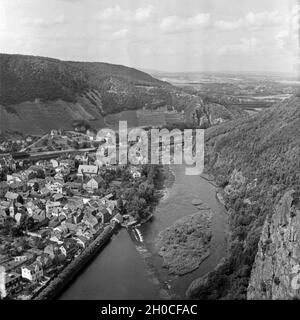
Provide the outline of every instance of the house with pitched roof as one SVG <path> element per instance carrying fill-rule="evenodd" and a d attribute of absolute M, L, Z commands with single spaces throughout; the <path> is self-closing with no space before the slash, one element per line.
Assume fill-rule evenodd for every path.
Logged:
<path fill-rule="evenodd" d="M 71 190 L 69 191 L 74 191 L 76 192 L 80 190 L 82 186 L 82 183 L 75 182 L 71 182 L 70 181 L 66 182 L 64 186 L 66 187 L 64 188 Z"/>
<path fill-rule="evenodd" d="M 64 242 L 59 248 L 61 252 L 66 258 L 70 258 L 74 256 L 77 250 L 77 245 L 75 240 L 65 240 Z"/>
<path fill-rule="evenodd" d="M 17 293 L 21 291 L 22 289 L 22 285 L 21 276 L 19 273 L 13 272 L 5 272 L 4 275 L 4 289 L 2 293 L 0 291 L 0 296 L 3 298 L 9 295 Z"/>
<path fill-rule="evenodd" d="M 80 246 L 84 248 L 88 245 L 89 241 L 90 240 L 83 236 L 77 236 L 75 239 L 76 241 Z"/>
<path fill-rule="evenodd" d="M 7 175 L 7 183 L 9 184 L 18 182 L 22 182 L 22 178 L 18 175 Z"/>
<path fill-rule="evenodd" d="M 17 212 L 14 217 L 15 221 L 16 219 L 17 225 L 21 225 L 20 224 L 22 218 L 22 214 L 23 213 Z"/>
<path fill-rule="evenodd" d="M 64 182 L 60 180 L 56 180 L 51 183 L 52 182 L 50 182 L 46 184 L 47 190 L 48 188 L 51 192 L 56 193 L 63 193 Z"/>
<path fill-rule="evenodd" d="M 35 179 L 31 179 L 27 181 L 27 186 L 33 187 L 36 182 L 39 186 L 39 188 L 43 188 L 45 185 L 45 180 L 43 179 L 37 178 L 33 178 Z"/>
<path fill-rule="evenodd" d="M 89 213 L 84 216 L 83 221 L 87 226 L 91 228 L 95 228 L 98 223 L 98 219 L 94 216 L 91 214 Z"/>
<path fill-rule="evenodd" d="M 103 182 L 104 184 L 104 179 L 99 175 L 94 177 L 93 177 L 84 185 L 84 189 L 88 191 L 88 192 L 92 192 L 96 190 L 100 187 Z"/>
<path fill-rule="evenodd" d="M 115 215 L 111 220 L 111 222 L 116 222 L 114 223 L 121 224 L 123 221 L 123 217 L 122 215 L 118 213 L 118 214 Z"/>
<path fill-rule="evenodd" d="M 111 217 L 111 215 L 107 209 L 105 208 L 103 208 L 99 210 L 99 214 L 101 221 L 102 224 L 104 224 L 110 221 Z"/>
<path fill-rule="evenodd" d="M 77 224 L 81 222 L 84 216 L 84 214 L 82 210 L 78 208 L 74 213 L 72 216 L 72 217 L 74 224 Z"/>
<path fill-rule="evenodd" d="M 46 204 L 46 213 L 52 213 L 53 216 L 58 216 L 61 211 L 63 210 L 62 207 L 61 203 L 58 201 L 54 202 L 48 201 Z M 55 210 L 56 209 L 58 210 Z"/>
<path fill-rule="evenodd" d="M 15 200 L 11 200 L 8 208 L 9 210 L 9 215 L 13 218 L 14 218 L 16 213 L 17 213 L 17 209 Z"/>
<path fill-rule="evenodd" d="M 53 168 L 55 168 L 59 166 L 59 164 L 57 160 L 55 159 L 51 159 L 50 162 Z"/>
<path fill-rule="evenodd" d="M 86 176 L 89 177 L 97 176 L 99 172 L 99 167 L 94 165 L 79 165 L 78 169 L 77 176 L 82 177 Z"/>
<path fill-rule="evenodd" d="M 7 193 L 6 191 L 5 198 L 9 201 L 13 200 L 16 201 L 20 201 L 21 197 L 22 198 L 18 193 L 14 193 L 9 191 Z"/>
<path fill-rule="evenodd" d="M 27 279 L 32 282 L 36 282 L 40 280 L 43 276 L 43 270 L 41 264 L 37 262 L 33 262 L 31 265 L 27 266 L 23 266 L 21 267 L 22 277 L 23 278 Z"/>

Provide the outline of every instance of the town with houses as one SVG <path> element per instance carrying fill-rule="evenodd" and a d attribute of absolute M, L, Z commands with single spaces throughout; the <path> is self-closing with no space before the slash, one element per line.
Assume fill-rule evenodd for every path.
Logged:
<path fill-rule="evenodd" d="M 31 299 L 45 288 L 70 262 L 75 261 L 108 226 L 119 226 L 128 227 L 147 220 L 151 215 L 152 205 L 156 198 L 155 187 L 155 180 L 159 173 L 158 166 L 132 165 L 99 165 L 96 160 L 96 152 L 79 152 L 65 153 L 51 158 L 51 154 L 41 159 L 14 158 L 13 153 L 0 158 L 0 293 L 1 299 Z M 61 133 L 57 132 L 49 135 L 53 139 L 61 139 Z"/>

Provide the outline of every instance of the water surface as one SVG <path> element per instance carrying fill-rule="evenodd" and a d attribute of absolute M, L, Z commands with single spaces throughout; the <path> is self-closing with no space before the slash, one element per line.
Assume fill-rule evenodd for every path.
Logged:
<path fill-rule="evenodd" d="M 118 232 L 107 245 L 70 285 L 61 296 L 60 299 L 150 299 L 173 298 L 184 298 L 186 290 L 193 280 L 213 270 L 226 252 L 226 244 L 227 218 L 224 207 L 217 200 L 215 194 L 215 186 L 199 176 L 186 176 L 184 166 L 174 164 L 171 168 L 175 176 L 175 182 L 168 189 L 168 197 L 159 203 L 155 211 L 153 220 L 130 233 L 123 229 Z M 171 225 L 177 220 L 187 215 L 197 212 L 197 208 L 191 203 L 194 198 L 199 198 L 213 210 L 212 225 L 211 255 L 194 271 L 181 277 L 169 275 L 166 269 L 162 268 L 162 259 L 157 253 L 155 242 L 158 233 Z"/>

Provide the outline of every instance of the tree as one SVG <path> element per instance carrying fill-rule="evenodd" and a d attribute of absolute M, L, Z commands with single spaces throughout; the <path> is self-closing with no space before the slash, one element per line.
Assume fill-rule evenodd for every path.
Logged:
<path fill-rule="evenodd" d="M 28 180 L 30 180 L 35 179 L 37 175 L 36 176 L 36 172 L 30 172 L 28 176 Z"/>
<path fill-rule="evenodd" d="M 117 208 L 121 214 L 125 214 L 126 212 L 123 202 L 124 201 L 120 198 L 118 198 L 117 203 Z"/>
<path fill-rule="evenodd" d="M 74 195 L 72 191 L 70 189 L 66 189 L 66 194 L 68 197 L 72 197 Z"/>
<path fill-rule="evenodd" d="M 15 226 L 11 228 L 10 233 L 12 237 L 18 237 L 23 235 L 23 233 L 20 227 L 17 227 Z"/>
<path fill-rule="evenodd" d="M 43 170 L 42 169 L 38 169 L 36 175 L 37 178 L 41 179 L 45 179 L 45 174 Z"/>
<path fill-rule="evenodd" d="M 142 214 L 143 210 L 147 207 L 147 204 L 144 198 L 138 198 L 136 195 L 127 205 L 127 212 L 136 218 L 140 218 L 144 215 Z"/>
<path fill-rule="evenodd" d="M 154 190 L 154 185 L 152 183 L 148 183 L 146 180 L 145 182 L 141 183 L 139 187 L 138 193 L 139 197 L 144 198 L 148 203 L 152 201 L 153 200 Z"/>
<path fill-rule="evenodd" d="M 39 185 L 36 181 L 33 185 L 33 189 L 36 193 L 39 189 Z"/>
<path fill-rule="evenodd" d="M 4 197 L 4 196 L 8 190 L 9 187 L 8 186 L 6 182 L 5 181 L 1 181 L 3 182 L 0 182 L 0 197 Z"/>
<path fill-rule="evenodd" d="M 78 142 L 76 141 L 72 141 L 71 146 L 73 147 L 71 148 L 78 149 L 80 148 L 78 147 L 80 147 Z M 76 168 L 76 164 L 75 162 L 75 166 Z M 76 160 L 77 162 L 79 161 L 77 160 Z"/>
<path fill-rule="evenodd" d="M 32 217 L 28 217 L 27 215 L 27 219 L 24 222 L 22 226 L 23 229 L 26 230 L 30 230 L 34 227 L 35 223 L 33 218 Z"/>
<path fill-rule="evenodd" d="M 128 170 L 125 170 L 122 174 L 122 181 L 129 181 L 132 177 L 132 176 Z"/>

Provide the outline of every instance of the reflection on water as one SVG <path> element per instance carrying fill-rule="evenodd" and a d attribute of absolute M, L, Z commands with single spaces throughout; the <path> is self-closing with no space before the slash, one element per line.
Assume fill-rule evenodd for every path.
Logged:
<path fill-rule="evenodd" d="M 91 263 L 66 290 L 59 299 L 151 299 L 158 299 L 159 290 L 156 284 L 152 282 L 147 273 L 147 265 L 141 257 L 129 235 L 125 229 L 121 229 Z"/>
<path fill-rule="evenodd" d="M 59 299 L 153 299 L 184 298 L 185 292 L 191 282 L 196 278 L 212 270 L 224 255 L 226 250 L 226 224 L 227 218 L 223 206 L 216 200 L 214 187 L 207 181 L 198 176 L 186 176 L 184 166 L 172 165 L 175 176 L 175 181 L 173 185 L 168 187 L 168 197 L 161 201 L 157 207 L 152 221 L 130 232 L 124 229 L 120 230 L 112 239 L 104 249 L 64 292 Z M 198 269 L 186 275 L 179 277 L 170 276 L 166 269 L 162 268 L 162 259 L 158 256 L 154 241 L 160 231 L 168 227 L 176 221 L 184 216 L 197 212 L 196 208 L 192 204 L 192 199 L 199 198 L 204 202 L 208 204 L 214 213 L 212 223 L 211 255 L 202 263 Z"/>

